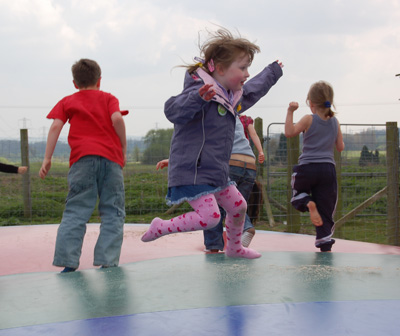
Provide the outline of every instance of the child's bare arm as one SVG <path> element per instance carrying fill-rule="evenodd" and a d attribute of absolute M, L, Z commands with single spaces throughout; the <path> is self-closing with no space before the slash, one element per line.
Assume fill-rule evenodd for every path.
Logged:
<path fill-rule="evenodd" d="M 261 142 L 259 138 L 253 125 L 251 124 L 249 124 L 247 128 L 250 136 L 258 152 L 258 161 L 260 164 L 264 162 L 265 157 L 261 143 Z"/>
<path fill-rule="evenodd" d="M 19 167 L 18 168 L 18 174 L 25 174 L 27 172 L 28 168 L 27 166 L 21 166 Z"/>
<path fill-rule="evenodd" d="M 293 122 L 293 116 L 294 112 L 298 109 L 299 105 L 297 102 L 291 102 L 288 107 L 286 119 L 285 124 L 285 136 L 290 138 L 298 135 L 302 132 L 307 130 L 310 126 L 312 122 L 312 118 L 311 115 L 307 115 L 301 118 L 300 121 L 295 124 Z"/>
<path fill-rule="evenodd" d="M 162 169 L 166 167 L 168 167 L 169 163 L 169 159 L 165 159 L 160 161 L 159 161 L 156 166 L 156 170 Z"/>
<path fill-rule="evenodd" d="M 112 114 L 111 118 L 113 125 L 114 128 L 120 140 L 123 154 L 124 158 L 124 166 L 125 166 L 127 158 L 127 149 L 126 132 L 125 123 L 122 116 L 121 111 L 120 113 L 119 111 Z"/>
<path fill-rule="evenodd" d="M 214 97 L 216 93 L 214 89 L 213 89 L 211 84 L 204 84 L 199 90 L 199 94 L 204 100 L 208 101 L 210 100 Z"/>
<path fill-rule="evenodd" d="M 343 151 L 345 147 L 343 139 L 343 136 L 341 131 L 339 121 L 338 123 L 338 133 L 336 141 L 336 148 L 338 152 L 342 152 Z"/>
<path fill-rule="evenodd" d="M 59 136 L 64 125 L 63 121 L 59 119 L 54 119 L 49 131 L 46 146 L 45 155 L 41 168 L 39 172 L 39 176 L 43 179 L 45 178 L 49 171 L 51 167 L 51 161 Z"/>

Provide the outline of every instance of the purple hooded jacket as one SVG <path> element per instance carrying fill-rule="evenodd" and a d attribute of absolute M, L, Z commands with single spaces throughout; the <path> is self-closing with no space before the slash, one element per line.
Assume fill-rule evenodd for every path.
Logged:
<path fill-rule="evenodd" d="M 186 73 L 182 93 L 167 100 L 164 111 L 168 120 L 174 124 L 174 131 L 171 143 L 169 159 L 168 182 L 169 187 L 188 185 L 209 185 L 217 187 L 224 187 L 229 182 L 229 163 L 234 137 L 236 113 L 242 113 L 254 105 L 259 99 L 263 97 L 282 75 L 282 70 L 278 62 L 273 62 L 257 75 L 245 83 L 242 90 L 234 93 L 233 104 L 231 104 L 213 78 L 200 68 L 193 74 Z M 211 101 L 204 101 L 197 91 L 205 84 L 212 84 L 216 94 Z"/>

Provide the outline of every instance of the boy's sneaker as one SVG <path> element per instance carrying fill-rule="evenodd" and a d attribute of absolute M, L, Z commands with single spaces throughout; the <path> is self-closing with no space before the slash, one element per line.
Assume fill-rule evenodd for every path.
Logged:
<path fill-rule="evenodd" d="M 221 251 L 218 249 L 204 249 L 204 252 L 207 253 L 218 253 Z"/>
<path fill-rule="evenodd" d="M 247 247 L 249 246 L 254 236 L 255 235 L 247 231 L 245 231 L 242 235 L 242 246 Z"/>
<path fill-rule="evenodd" d="M 63 273 L 67 273 L 76 271 L 76 268 L 66 267 L 60 272 Z"/>

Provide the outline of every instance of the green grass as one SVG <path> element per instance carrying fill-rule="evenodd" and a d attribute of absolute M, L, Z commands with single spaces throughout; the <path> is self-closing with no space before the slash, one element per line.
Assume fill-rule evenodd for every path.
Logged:
<path fill-rule="evenodd" d="M 0 225 L 14 225 L 60 223 L 68 188 L 67 179 L 68 163 L 55 162 L 52 166 L 49 176 L 42 180 L 37 176 L 41 163 L 32 163 L 30 167 L 30 177 L 32 212 L 31 216 L 25 217 L 22 193 L 22 177 L 17 175 L 0 174 Z M 148 223 L 156 216 L 167 219 L 175 214 L 166 214 L 169 208 L 165 203 L 165 196 L 167 192 L 167 170 L 156 171 L 155 166 L 130 163 L 124 169 L 125 182 L 126 218 L 126 223 Z M 384 173 L 386 168 L 383 164 L 376 166 L 359 167 L 356 162 L 347 162 L 342 167 L 342 208 L 341 213 L 345 214 L 367 199 L 386 185 L 386 177 L 379 177 L 346 176 L 346 173 Z M 378 243 L 387 243 L 388 239 L 387 234 L 386 198 L 382 198 L 339 229 L 334 236 L 347 239 Z M 270 173 L 280 173 L 284 176 L 274 176 L 269 179 L 269 195 L 273 200 L 271 204 L 274 217 L 275 225 L 271 227 L 266 213 L 263 208 L 256 224 L 256 229 L 289 232 L 293 231 L 290 225 L 285 225 L 286 220 L 287 196 L 287 179 L 285 166 L 269 166 Z M 301 216 L 301 224 L 299 233 L 315 235 L 315 229 L 311 222 L 306 214 Z M 188 211 L 190 207 L 186 203 L 176 210 L 176 214 Z M 97 209 L 90 220 L 92 222 L 101 222 Z M 266 169 L 263 174 L 265 180 L 267 176 Z"/>
<path fill-rule="evenodd" d="M 385 187 L 387 182 L 385 174 L 387 169 L 384 164 L 362 167 L 358 166 L 358 159 L 348 160 L 342 166 L 341 189 L 342 193 L 341 202 L 338 206 L 337 220 L 346 214 L 373 195 Z M 335 233 L 336 237 L 367 242 L 380 243 L 388 243 L 387 226 L 387 198 L 383 197 L 367 208 L 353 219 L 348 221 L 339 229 Z M 263 211 L 261 217 L 261 223 L 260 228 L 288 232 L 292 231 L 290 225 L 283 225 L 283 221 L 286 221 L 286 211 L 274 205 L 278 202 L 281 206 L 288 207 L 287 200 L 287 171 L 286 167 L 278 167 L 270 166 L 270 173 L 282 173 L 283 176 L 272 175 L 269 181 L 269 196 L 275 201 L 271 203 L 275 221 L 278 222 L 274 228 L 269 227 L 267 214 Z M 315 234 L 315 229 L 311 223 L 307 214 L 301 214 L 301 224 L 299 233 L 311 234 Z M 264 172 L 265 177 L 268 172 Z"/>

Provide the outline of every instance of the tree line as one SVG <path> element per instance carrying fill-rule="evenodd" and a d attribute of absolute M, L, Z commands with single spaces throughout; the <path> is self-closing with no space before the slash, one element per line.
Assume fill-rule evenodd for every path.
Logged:
<path fill-rule="evenodd" d="M 169 157 L 169 151 L 173 130 L 172 128 L 169 129 L 151 129 L 144 137 L 127 139 L 127 144 L 128 160 L 135 162 L 140 162 L 144 164 L 154 164 L 161 160 Z M 374 164 L 379 163 L 379 152 L 380 148 L 372 148 L 371 152 L 367 146 L 373 146 L 377 143 L 384 144 L 386 135 L 385 130 L 377 130 L 369 129 L 358 133 L 352 134 L 345 134 L 345 142 L 346 150 L 356 151 L 360 151 L 360 157 L 359 164 L 362 165 L 371 163 Z M 264 139 L 264 144 L 268 144 L 268 148 L 272 157 L 272 163 L 282 164 L 286 162 L 287 153 L 286 148 L 286 138 L 283 133 L 279 133 Z M 0 140 L 0 156 L 8 160 L 16 162 L 20 160 L 21 155 L 20 140 Z M 30 160 L 35 161 L 43 160 L 46 144 L 45 140 L 40 142 L 34 142 L 29 144 Z M 54 157 L 68 160 L 70 149 L 66 142 L 59 141 L 54 152 Z"/>

